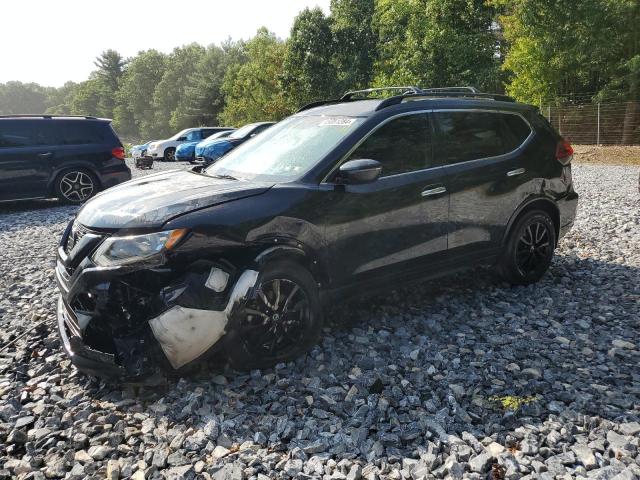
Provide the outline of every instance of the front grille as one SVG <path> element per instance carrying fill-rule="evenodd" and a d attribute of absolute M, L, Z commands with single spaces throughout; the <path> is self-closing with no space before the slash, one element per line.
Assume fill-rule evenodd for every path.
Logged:
<path fill-rule="evenodd" d="M 88 229 L 80 224 L 76 222 L 74 222 L 65 247 L 65 251 L 68 255 L 72 251 L 75 245 L 83 238 L 86 233 L 88 233 Z"/>

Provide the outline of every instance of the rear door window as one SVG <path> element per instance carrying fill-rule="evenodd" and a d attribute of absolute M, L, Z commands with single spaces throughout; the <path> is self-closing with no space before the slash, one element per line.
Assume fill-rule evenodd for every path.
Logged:
<path fill-rule="evenodd" d="M 498 156 L 514 151 L 524 142 L 531 132 L 530 127 L 519 115 L 496 112 L 466 111 L 450 111 L 446 112 L 437 112 L 433 114 L 439 134 L 438 155 L 447 165 L 471 160 Z"/>
<path fill-rule="evenodd" d="M 422 113 L 402 116 L 392 120 L 382 126 L 375 131 L 349 156 L 349 160 L 362 159 L 372 159 L 380 162 L 383 167 L 382 175 L 387 176 L 424 169 L 433 166 L 431 132 L 427 115 Z"/>
<path fill-rule="evenodd" d="M 42 126 L 44 122 L 41 120 L 2 120 L 0 123 L 0 148 L 5 148 L 28 147 L 46 145 L 47 141 L 45 132 Z"/>

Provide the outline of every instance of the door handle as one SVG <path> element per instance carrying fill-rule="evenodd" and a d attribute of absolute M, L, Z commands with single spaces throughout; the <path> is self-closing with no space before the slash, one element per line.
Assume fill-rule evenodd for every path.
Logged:
<path fill-rule="evenodd" d="M 447 192 L 446 187 L 442 186 L 441 186 L 433 188 L 429 189 L 428 189 L 421 192 L 421 196 L 424 197 L 437 195 L 442 194 Z"/>
<path fill-rule="evenodd" d="M 525 173 L 525 169 L 523 168 L 519 168 L 514 170 L 508 171 L 506 175 L 509 177 L 517 176 Z"/>
<path fill-rule="evenodd" d="M 42 153 L 38 154 L 38 157 L 43 158 L 48 158 L 52 156 L 53 156 L 53 152 L 45 152 L 47 153 Z"/>

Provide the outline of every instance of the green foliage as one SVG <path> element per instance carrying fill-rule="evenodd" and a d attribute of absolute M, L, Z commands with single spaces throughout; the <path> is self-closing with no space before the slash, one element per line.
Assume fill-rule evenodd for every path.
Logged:
<path fill-rule="evenodd" d="M 379 86 L 392 85 L 417 85 L 423 87 L 437 87 L 461 85 L 469 85 L 492 91 L 499 90 L 499 69 L 496 33 L 492 27 L 493 9 L 480 0 L 378 0 L 374 24 L 378 37 L 379 56 L 375 66 L 375 84 Z"/>
<path fill-rule="evenodd" d="M 567 3 L 556 0 L 332 0 L 328 16 L 319 8 L 302 10 L 294 21 L 290 36 L 285 43 L 263 27 L 251 40 L 204 47 L 198 44 L 184 45 L 167 54 L 150 49 L 126 60 L 115 50 L 106 50 L 95 61 L 96 70 L 85 81 L 52 88 L 31 83 L 11 82 L 0 84 L 0 114 L 23 113 L 48 113 L 93 115 L 114 118 L 114 126 L 123 139 L 136 141 L 163 138 L 185 127 L 222 124 L 236 126 L 255 121 L 278 120 L 308 102 L 336 97 L 348 90 L 373 86 L 414 85 L 425 87 L 472 85 L 486 91 L 507 92 L 523 102 L 546 103 L 570 93 L 601 101 L 640 100 L 640 2 L 636 0 L 585 0 Z M 622 135 L 631 136 L 640 115 L 633 103 L 628 103 Z"/>
<path fill-rule="evenodd" d="M 246 43 L 244 51 L 246 62 L 242 64 L 233 64 L 227 70 L 222 88 L 226 102 L 225 108 L 220 115 L 221 124 L 239 126 L 249 122 L 273 120 L 279 120 L 293 111 L 293 107 L 290 102 L 286 99 L 280 84 L 280 79 L 282 75 L 284 58 L 286 53 L 286 44 L 264 27 L 259 29 L 255 37 Z"/>
<path fill-rule="evenodd" d="M 120 87 L 116 95 L 116 101 L 117 105 L 114 114 L 114 128 L 128 137 L 139 138 L 149 138 L 156 137 L 158 133 L 156 127 L 153 103 L 154 93 L 158 84 L 162 78 L 168 59 L 166 55 L 155 50 L 147 50 L 140 53 L 129 62 L 126 70 L 120 82 Z"/>
<path fill-rule="evenodd" d="M 520 100 L 536 103 L 550 101 L 559 96 L 569 93 L 592 95 L 610 89 L 630 89 L 634 79 L 638 79 L 638 70 L 634 70 L 634 57 L 640 54 L 638 43 L 639 3 L 635 0 L 584 0 L 568 4 L 554 0 L 510 0 L 495 3 L 505 11 L 500 20 L 504 27 L 505 38 L 510 44 L 503 68 L 512 74 L 506 90 Z"/>
<path fill-rule="evenodd" d="M 154 118 L 156 127 L 155 134 L 161 138 L 169 136 L 178 130 L 184 128 L 180 117 L 176 115 L 176 111 L 185 94 L 188 87 L 192 85 L 195 72 L 198 64 L 205 54 L 205 48 L 194 43 L 173 50 L 166 63 L 162 77 L 155 90 L 153 98 Z"/>
<path fill-rule="evenodd" d="M 312 10 L 306 8 L 295 19 L 287 46 L 282 75 L 282 86 L 284 93 L 293 105 L 301 106 L 314 101 L 336 97 L 341 90 L 337 76 L 337 69 L 333 61 L 334 45 L 330 18 L 326 17 L 320 7 Z"/>
<path fill-rule="evenodd" d="M 331 28 L 334 39 L 334 62 L 336 66 L 341 91 L 367 88 L 371 82 L 373 71 L 373 65 L 376 58 L 376 37 L 373 28 L 373 21 L 375 9 L 375 0 L 331 0 Z"/>
<path fill-rule="evenodd" d="M 4 84 L 0 84 L 0 114 L 17 114 L 21 113 L 34 114 L 43 113 L 46 109 L 47 93 L 45 89 L 39 85 L 34 83 L 24 83 L 16 81 L 11 81 Z"/>

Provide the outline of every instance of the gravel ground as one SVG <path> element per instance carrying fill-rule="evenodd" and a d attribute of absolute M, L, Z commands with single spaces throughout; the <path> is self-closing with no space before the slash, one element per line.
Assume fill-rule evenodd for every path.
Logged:
<path fill-rule="evenodd" d="M 294 478 L 377 479 L 479 478 L 568 478 L 640 479 L 640 208 L 637 167 L 575 165 L 573 178 L 582 197 L 576 227 L 561 243 L 550 272 L 535 286 L 513 288 L 497 283 L 487 269 L 391 292 L 386 297 L 354 301 L 331 312 L 322 343 L 298 361 L 269 370 L 238 374 L 219 366 L 157 389 L 109 386 L 76 372 L 61 352 L 54 330 L 55 287 L 53 275 L 55 244 L 77 208 L 60 206 L 53 200 L 0 206 L 0 371 L 0 478 L 186 478 L 243 479 Z"/>

